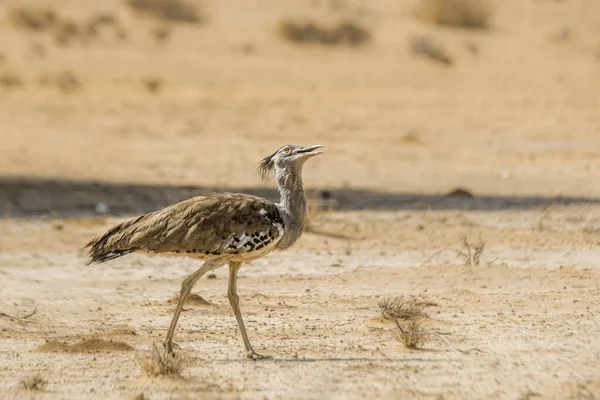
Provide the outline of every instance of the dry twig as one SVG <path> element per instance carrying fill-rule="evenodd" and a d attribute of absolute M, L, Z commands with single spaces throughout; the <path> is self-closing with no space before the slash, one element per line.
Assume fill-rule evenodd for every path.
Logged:
<path fill-rule="evenodd" d="M 392 321 L 396 319 L 410 320 L 418 318 L 427 318 L 428 316 L 424 309 L 430 307 L 438 305 L 428 301 L 422 301 L 415 299 L 411 299 L 405 300 L 403 296 L 398 297 L 386 297 L 379 301 L 378 305 L 380 309 L 383 318 Z"/>
<path fill-rule="evenodd" d="M 437 251 L 432 254 L 426 261 L 429 262 L 437 255 L 445 251 L 452 251 L 464 259 L 464 265 L 469 266 L 478 266 L 480 263 L 480 258 L 483 253 L 485 248 L 486 242 L 480 238 L 477 243 L 474 244 L 469 242 L 466 236 L 462 238 L 463 247 L 465 247 L 465 251 L 449 248 L 445 248 Z"/>
<path fill-rule="evenodd" d="M 37 307 L 34 307 L 33 311 L 23 316 L 17 316 L 13 315 L 3 312 L 0 311 L 0 317 L 5 317 L 10 319 L 20 324 L 24 324 L 25 320 L 30 317 L 34 315 L 37 311 Z"/>
<path fill-rule="evenodd" d="M 475 351 L 483 353 L 483 351 L 477 348 L 473 348 L 466 350 L 461 350 L 455 347 L 450 341 L 443 337 L 440 333 L 436 332 L 423 332 L 418 329 L 420 329 L 418 325 L 410 324 L 411 330 L 407 330 L 403 329 L 398 320 L 397 317 L 394 321 L 402 336 L 413 341 L 410 343 L 416 343 L 416 345 L 412 347 L 402 340 L 405 345 L 410 348 L 416 347 L 419 343 L 416 338 L 417 336 L 430 335 L 437 337 L 446 343 L 450 347 L 454 350 L 463 354 L 467 354 L 471 352 L 471 351 Z M 414 329 L 416 325 L 416 329 Z"/>

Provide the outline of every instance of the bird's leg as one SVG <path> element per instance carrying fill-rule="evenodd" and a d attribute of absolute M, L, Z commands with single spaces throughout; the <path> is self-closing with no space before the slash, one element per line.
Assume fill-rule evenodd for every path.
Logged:
<path fill-rule="evenodd" d="M 172 347 L 172 340 L 177 323 L 185 301 L 195 283 L 207 272 L 223 265 L 223 263 L 219 263 L 215 261 L 206 261 L 201 268 L 188 277 L 182 282 L 178 303 L 170 325 L 164 345 L 168 353 L 174 355 Z"/>
<path fill-rule="evenodd" d="M 237 294 L 237 273 L 242 264 L 241 262 L 229 262 L 229 268 L 230 270 L 228 288 L 228 298 L 231 306 L 236 317 L 243 340 L 246 351 L 246 357 L 256 360 L 270 358 L 272 357 L 258 354 L 253 349 L 248 338 L 239 305 L 239 298 Z"/>

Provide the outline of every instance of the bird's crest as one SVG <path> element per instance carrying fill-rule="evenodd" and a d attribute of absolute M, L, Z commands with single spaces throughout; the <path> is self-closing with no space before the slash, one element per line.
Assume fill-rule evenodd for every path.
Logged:
<path fill-rule="evenodd" d="M 278 153 L 276 152 L 271 155 L 266 157 L 260 161 L 258 167 L 258 171 L 260 175 L 263 180 L 267 180 L 269 175 L 274 169 L 274 162 L 273 158 Z"/>

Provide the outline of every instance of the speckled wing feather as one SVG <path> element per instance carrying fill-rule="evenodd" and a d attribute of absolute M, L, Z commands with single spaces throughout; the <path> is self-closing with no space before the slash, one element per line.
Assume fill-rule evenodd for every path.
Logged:
<path fill-rule="evenodd" d="M 275 204 L 259 197 L 242 194 L 223 193 L 192 198 L 153 213 L 146 214 L 113 227 L 103 235 L 88 243 L 90 262 L 104 262 L 138 250 L 160 253 L 199 253 L 209 256 L 236 255 L 259 250 L 280 239 L 283 233 L 284 223 Z"/>

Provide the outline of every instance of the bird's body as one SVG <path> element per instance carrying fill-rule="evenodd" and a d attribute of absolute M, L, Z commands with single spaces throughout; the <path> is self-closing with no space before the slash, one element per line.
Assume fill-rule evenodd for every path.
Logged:
<path fill-rule="evenodd" d="M 185 299 L 196 281 L 207 272 L 229 263 L 230 272 L 228 296 L 238 322 L 248 356 L 252 358 L 262 358 L 252 348 L 247 337 L 240 310 L 236 289 L 237 272 L 242 264 L 262 257 L 274 250 L 286 250 L 299 239 L 306 228 L 308 213 L 301 177 L 303 162 L 310 157 L 319 154 L 320 145 L 304 147 L 288 145 L 262 160 L 259 168 L 263 177 L 271 171 L 275 171 L 281 197 L 280 203 L 273 203 L 262 198 L 245 194 L 223 193 L 194 197 L 152 213 L 145 214 L 117 225 L 102 235 L 88 243 L 90 263 L 102 263 L 136 251 L 163 254 L 177 254 L 204 260 L 203 266 L 183 282 L 177 307 L 164 345 L 170 352 L 173 333 Z"/>
<path fill-rule="evenodd" d="M 246 262 L 260 257 L 274 249 L 284 233 L 283 220 L 275 204 L 259 197 L 242 194 L 219 193 L 191 198 L 158 211 L 141 216 L 118 225 L 99 238 L 92 242 L 90 253 L 92 260 L 102 262 L 136 251 L 156 253 L 176 253 L 204 260 L 211 260 L 224 257 L 232 261 Z"/>

